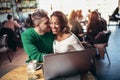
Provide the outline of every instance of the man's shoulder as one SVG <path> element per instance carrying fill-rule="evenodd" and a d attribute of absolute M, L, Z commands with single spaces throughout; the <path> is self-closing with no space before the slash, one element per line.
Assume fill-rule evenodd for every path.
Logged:
<path fill-rule="evenodd" d="M 34 28 L 33 30 L 33 28 L 29 28 L 27 29 L 23 32 L 21 33 L 24 34 L 28 34 L 33 33 Z"/>
<path fill-rule="evenodd" d="M 53 34 L 52 31 L 50 31 L 48 32 L 45 33 L 52 34 Z"/>
<path fill-rule="evenodd" d="M 29 28 L 24 31 L 25 32 L 30 32 L 34 30 L 33 28 Z"/>
<path fill-rule="evenodd" d="M 54 34 L 50 31 L 51 32 L 47 32 L 46 35 L 51 36 L 49 35 L 54 36 Z"/>

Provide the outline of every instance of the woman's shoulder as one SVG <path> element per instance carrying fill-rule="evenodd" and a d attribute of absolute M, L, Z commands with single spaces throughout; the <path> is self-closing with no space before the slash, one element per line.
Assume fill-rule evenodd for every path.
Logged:
<path fill-rule="evenodd" d="M 73 33 L 71 31 L 68 35 L 68 39 L 71 40 L 75 40 L 77 36 Z"/>
<path fill-rule="evenodd" d="M 71 37 L 72 34 L 69 32 L 64 34 L 64 38 L 68 38 Z"/>

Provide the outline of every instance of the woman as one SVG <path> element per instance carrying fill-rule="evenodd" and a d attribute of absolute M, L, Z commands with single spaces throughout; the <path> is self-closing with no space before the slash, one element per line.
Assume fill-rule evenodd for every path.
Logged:
<path fill-rule="evenodd" d="M 54 51 L 54 53 L 71 52 L 69 51 L 83 50 L 84 48 L 77 37 L 72 33 L 69 31 L 69 27 L 66 25 L 68 25 L 68 21 L 66 16 L 60 11 L 55 11 L 55 13 L 54 11 L 50 17 L 51 18 L 50 21 L 51 31 L 52 29 L 53 34 L 55 34 L 55 37 L 53 45 Z"/>
<path fill-rule="evenodd" d="M 83 31 L 82 25 L 78 22 L 76 18 L 76 14 L 74 10 L 72 10 L 70 14 L 68 16 L 68 24 L 71 32 L 72 32 L 78 37 L 80 41 L 82 41 Z"/>
<path fill-rule="evenodd" d="M 89 18 L 87 28 L 87 41 L 91 44 L 93 45 L 95 43 L 95 39 L 96 35 L 100 32 L 102 32 L 102 31 L 107 29 L 105 23 L 106 22 L 102 22 L 104 21 L 100 18 L 100 16 L 97 11 L 93 11 L 92 13 L 91 11 Z"/>

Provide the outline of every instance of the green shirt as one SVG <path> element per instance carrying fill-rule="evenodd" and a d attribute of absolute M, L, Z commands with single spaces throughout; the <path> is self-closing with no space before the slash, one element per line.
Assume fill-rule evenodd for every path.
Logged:
<path fill-rule="evenodd" d="M 25 52 L 28 54 L 28 60 L 25 62 L 29 62 L 29 61 L 34 59 L 38 61 L 39 62 L 43 62 L 43 56 L 50 53 L 53 53 L 53 46 L 54 34 L 53 36 L 52 32 L 48 32 L 43 35 L 41 35 L 36 32 L 35 32 L 34 28 L 30 28 L 28 29 L 21 34 L 22 41 Z"/>

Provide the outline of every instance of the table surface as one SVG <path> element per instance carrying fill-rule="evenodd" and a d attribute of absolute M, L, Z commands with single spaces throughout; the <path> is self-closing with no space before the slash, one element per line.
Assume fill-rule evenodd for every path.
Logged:
<path fill-rule="evenodd" d="M 28 80 L 28 77 L 26 71 L 26 66 L 23 66 L 16 68 L 4 75 L 0 80 Z M 42 69 L 38 70 L 37 69 L 35 73 L 38 77 L 39 78 L 35 80 L 44 80 L 43 73 L 42 74 Z"/>
<path fill-rule="evenodd" d="M 14 69 L 9 72 L 3 76 L 0 80 L 28 80 L 28 77 L 26 71 L 26 66 L 21 66 L 19 67 Z M 82 80 L 95 80 L 94 76 L 90 73 L 85 73 L 87 74 L 82 75 Z M 42 69 L 39 70 L 38 69 L 35 73 L 38 77 L 39 78 L 35 80 L 44 80 Z"/>

